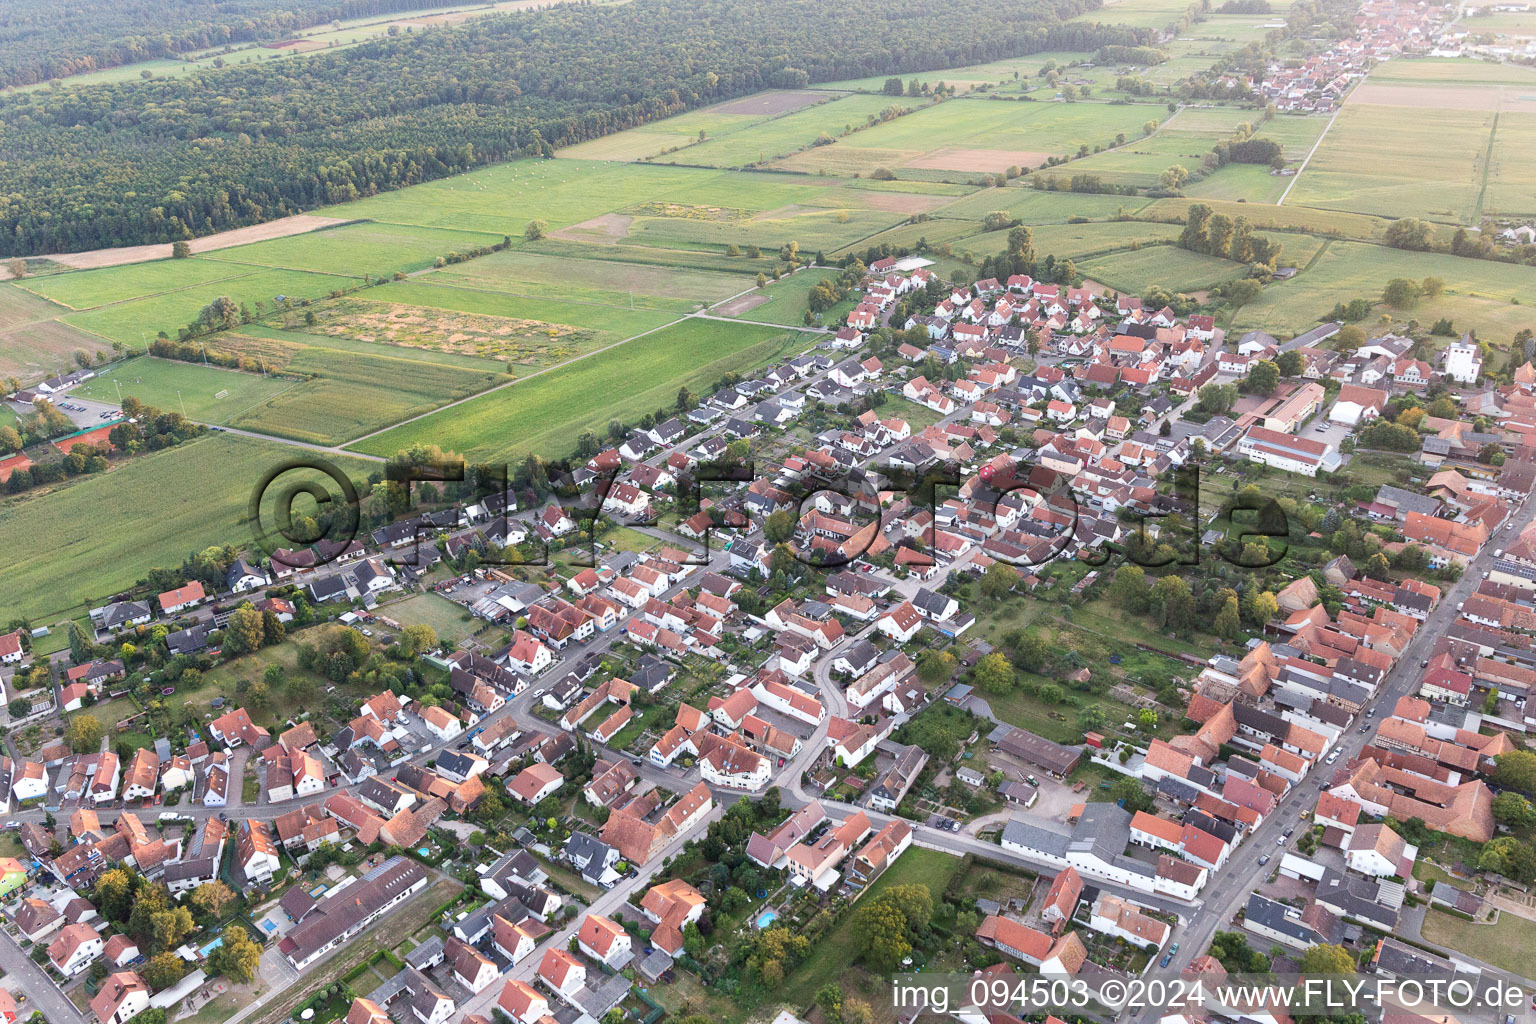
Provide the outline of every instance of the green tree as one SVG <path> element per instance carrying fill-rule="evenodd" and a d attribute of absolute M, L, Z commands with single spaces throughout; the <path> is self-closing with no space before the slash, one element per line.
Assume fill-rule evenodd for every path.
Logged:
<path fill-rule="evenodd" d="M 78 713 L 71 716 L 66 732 L 67 741 L 72 751 L 83 754 L 95 752 L 99 749 L 101 739 L 104 734 L 104 727 L 98 719 L 88 714 Z"/>
<path fill-rule="evenodd" d="M 1226 639 L 1234 639 L 1239 635 L 1241 628 L 1238 598 L 1234 595 L 1224 602 L 1212 621 L 1212 632 Z"/>
<path fill-rule="evenodd" d="M 133 909 L 138 877 L 127 869 L 119 867 L 107 871 L 98 878 L 95 887 L 95 899 L 102 916 L 109 921 L 117 923 L 126 922 Z"/>
<path fill-rule="evenodd" d="M 1303 359 L 1299 352 L 1292 350 L 1281 352 L 1275 360 L 1277 368 L 1284 377 L 1297 377 L 1303 372 L 1304 366 Z"/>
<path fill-rule="evenodd" d="M 191 903 L 200 910 L 214 919 L 222 917 L 225 910 L 237 897 L 233 890 L 224 882 L 215 880 L 201 884 L 194 889 L 190 897 Z"/>
<path fill-rule="evenodd" d="M 237 925 L 230 925 L 221 933 L 222 943 L 210 956 L 210 966 L 217 972 L 236 984 L 248 983 L 254 976 L 261 959 L 261 950 L 244 927 Z"/>
<path fill-rule="evenodd" d="M 1528 825 L 1536 815 L 1536 810 L 1525 796 L 1512 791 L 1504 791 L 1495 796 L 1492 803 L 1492 811 L 1496 822 L 1513 827 Z"/>
<path fill-rule="evenodd" d="M 764 534 L 769 543 L 777 545 L 787 543 L 794 535 L 797 524 L 794 514 L 788 509 L 777 509 L 764 520 Z"/>
<path fill-rule="evenodd" d="M 1267 395 L 1272 394 L 1278 385 L 1280 378 L 1280 371 L 1275 362 L 1268 360 L 1261 360 L 1253 365 L 1250 369 L 1246 379 L 1250 390 L 1261 395 Z"/>
<path fill-rule="evenodd" d="M 1108 591 L 1108 597 L 1112 606 L 1130 613 L 1143 613 L 1147 606 L 1148 588 L 1144 569 L 1138 565 L 1126 563 L 1116 569 Z"/>
<path fill-rule="evenodd" d="M 174 952 L 166 951 L 154 955 L 140 971 L 144 981 L 154 990 L 158 991 L 172 986 L 186 974 L 186 962 Z"/>
<path fill-rule="evenodd" d="M 1300 959 L 1299 970 L 1301 974 L 1309 976 L 1326 975 L 1354 975 L 1358 968 L 1351 954 L 1341 946 L 1330 944 L 1314 944 L 1304 951 Z"/>
<path fill-rule="evenodd" d="M 544 225 L 542 221 L 535 219 L 529 221 L 525 227 L 524 234 L 525 241 L 537 241 L 543 239 L 544 235 Z"/>
<path fill-rule="evenodd" d="M 80 623 L 72 620 L 69 626 L 68 636 L 72 662 L 76 664 L 81 664 L 89 660 L 92 655 L 93 645 Z"/>
<path fill-rule="evenodd" d="M 895 971 L 912 951 L 914 938 L 928 927 L 933 913 L 933 898 L 928 886 L 920 884 L 895 885 L 866 903 L 855 915 L 852 928 L 865 960 L 874 970 L 886 973 Z"/>
<path fill-rule="evenodd" d="M 1536 753 L 1524 750 L 1514 750 L 1495 757 L 1496 768 L 1493 777 L 1495 782 L 1502 787 L 1513 788 L 1529 796 L 1536 796 Z"/>
<path fill-rule="evenodd" d="M 1421 293 L 1420 285 L 1412 280 L 1404 278 L 1393 278 L 1386 283 L 1382 295 L 1383 300 L 1387 305 L 1400 309 L 1412 308 L 1418 303 Z"/>
<path fill-rule="evenodd" d="M 957 664 L 955 657 L 947 651 L 937 651 L 929 649 L 921 653 L 917 660 L 917 670 L 920 677 L 929 684 L 935 684 L 946 681 L 952 677 Z"/>
<path fill-rule="evenodd" d="M 983 574 L 980 584 L 981 594 L 991 601 L 1001 600 L 1009 594 L 1020 578 L 1018 570 L 1001 561 L 994 561 Z"/>
<path fill-rule="evenodd" d="M 223 650 L 226 654 L 239 655 L 252 652 L 260 648 L 264 637 L 262 615 L 247 601 L 231 614 L 225 628 Z"/>
<path fill-rule="evenodd" d="M 1125 809 L 1134 813 L 1138 811 L 1151 812 L 1155 805 L 1154 797 L 1139 780 L 1132 778 L 1120 778 L 1115 781 L 1108 794 L 1113 801 L 1121 803 Z"/>
<path fill-rule="evenodd" d="M 399 641 L 403 649 L 411 655 L 417 655 L 437 647 L 439 638 L 434 628 L 426 624 L 414 624 L 405 627 L 401 632 Z"/>
<path fill-rule="evenodd" d="M 1012 689 L 1015 681 L 1015 671 L 1004 655 L 999 652 L 994 652 L 984 656 L 977 662 L 974 672 L 974 678 L 978 686 L 988 693 L 1003 694 Z"/>
<path fill-rule="evenodd" d="M 189 243 L 185 241 L 177 241 L 173 243 L 172 256 L 175 259 L 182 259 L 189 258 L 191 254 Z"/>

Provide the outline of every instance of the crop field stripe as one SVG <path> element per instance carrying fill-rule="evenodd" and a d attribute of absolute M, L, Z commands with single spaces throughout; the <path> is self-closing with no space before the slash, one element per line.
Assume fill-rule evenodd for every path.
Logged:
<path fill-rule="evenodd" d="M 475 394 L 454 401 L 430 411 L 409 418 L 344 442 L 343 446 L 348 447 L 429 416 L 438 414 L 473 400 L 542 376 L 552 371 L 568 367 L 591 357 L 678 324 L 690 318 L 685 316 L 659 326 L 620 340 L 606 346 L 584 353 L 566 361 L 502 383 Z"/>
<path fill-rule="evenodd" d="M 437 419 L 435 431 L 428 424 L 411 429 L 402 423 L 363 442 L 362 452 L 384 456 L 424 438 L 473 459 L 503 458 L 535 451 L 550 455 L 567 452 L 581 429 L 597 429 L 605 419 L 618 415 L 635 415 L 670 401 L 679 385 L 705 389 L 724 372 L 754 366 L 808 350 L 815 336 L 763 325 L 710 317 L 687 317 L 667 326 L 675 336 L 648 341 L 659 330 L 625 343 L 637 347 L 630 353 L 617 353 L 600 363 L 576 360 L 565 365 L 562 378 L 545 378 L 526 389 L 526 400 L 517 394 L 476 396 L 487 400 L 474 410 Z"/>
<path fill-rule="evenodd" d="M 1290 192 L 1302 175 L 1333 126 L 1343 108 L 1341 104 L 1335 111 L 1291 179 L 1285 190 L 1275 202 L 1275 206 L 1282 206 Z"/>
<path fill-rule="evenodd" d="M 1493 121 L 1484 155 L 1483 166 L 1480 186 L 1474 208 L 1474 220 L 1481 221 L 1485 198 L 1488 190 L 1491 171 L 1493 164 L 1495 141 L 1497 137 L 1500 112 L 1495 110 L 1493 116 Z"/>

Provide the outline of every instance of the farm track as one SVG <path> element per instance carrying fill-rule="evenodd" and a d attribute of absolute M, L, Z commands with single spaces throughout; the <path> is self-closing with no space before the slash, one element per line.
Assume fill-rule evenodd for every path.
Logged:
<path fill-rule="evenodd" d="M 1317 151 L 1330 131 L 1343 108 L 1342 102 L 1330 118 L 1328 123 L 1320 134 L 1283 193 L 1275 202 L 1275 206 L 1282 206 L 1294 186 L 1299 180 Z"/>
<path fill-rule="evenodd" d="M 1495 111 L 1487 145 L 1484 155 L 1480 187 L 1474 207 L 1473 221 L 1481 222 L 1483 210 L 1494 158 L 1494 148 L 1497 137 L 1500 112 Z"/>

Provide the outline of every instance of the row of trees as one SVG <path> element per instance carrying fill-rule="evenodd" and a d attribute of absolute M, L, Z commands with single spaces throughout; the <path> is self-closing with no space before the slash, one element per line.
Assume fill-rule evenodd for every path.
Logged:
<path fill-rule="evenodd" d="M 1272 270 L 1281 252 L 1281 246 L 1266 236 L 1255 234 L 1245 217 L 1231 218 L 1224 214 L 1216 213 L 1205 203 L 1194 203 L 1188 210 L 1185 227 L 1176 243 L 1186 250 L 1220 257 L 1246 264 L 1258 264 Z"/>

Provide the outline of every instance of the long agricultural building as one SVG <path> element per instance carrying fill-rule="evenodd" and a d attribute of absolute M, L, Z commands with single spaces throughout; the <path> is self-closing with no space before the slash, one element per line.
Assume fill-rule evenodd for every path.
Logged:
<path fill-rule="evenodd" d="M 296 970 L 302 970 L 342 943 L 352 938 L 377 919 L 427 885 L 428 875 L 420 865 L 404 857 L 396 857 L 370 872 L 355 884 L 333 891 L 304 913 L 300 921 L 280 943 L 279 948 Z"/>

